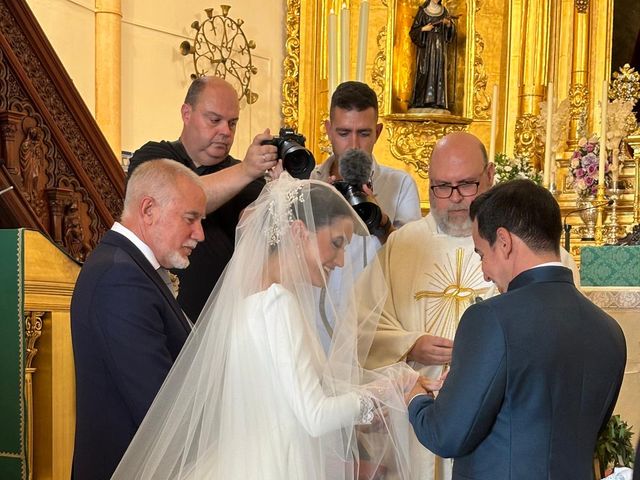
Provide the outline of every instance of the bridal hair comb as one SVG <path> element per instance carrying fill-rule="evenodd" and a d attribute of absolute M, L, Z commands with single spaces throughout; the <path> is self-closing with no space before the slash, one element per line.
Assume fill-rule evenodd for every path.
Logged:
<path fill-rule="evenodd" d="M 270 201 L 267 211 L 269 220 L 267 230 L 266 228 L 269 244 L 269 246 L 274 246 L 280 243 L 282 235 L 282 229 L 289 225 L 295 220 L 294 211 L 292 207 L 296 204 L 303 204 L 305 200 L 302 190 L 304 185 L 301 181 L 300 183 L 285 193 L 284 205 L 275 198 Z"/>

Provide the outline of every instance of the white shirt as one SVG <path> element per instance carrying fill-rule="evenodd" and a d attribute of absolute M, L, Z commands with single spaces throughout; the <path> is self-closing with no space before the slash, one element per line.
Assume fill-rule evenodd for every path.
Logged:
<path fill-rule="evenodd" d="M 161 267 L 150 247 L 143 242 L 137 235 L 127 228 L 118 222 L 115 222 L 110 230 L 112 230 L 124 236 L 129 240 L 136 246 L 149 262 L 153 267 L 156 270 Z"/>

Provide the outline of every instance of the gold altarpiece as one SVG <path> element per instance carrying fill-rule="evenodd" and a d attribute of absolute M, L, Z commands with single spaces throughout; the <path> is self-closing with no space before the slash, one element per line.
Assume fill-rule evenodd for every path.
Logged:
<path fill-rule="evenodd" d="M 489 145 L 493 85 L 498 85 L 499 92 L 496 151 L 527 157 L 536 168 L 542 164 L 544 149 L 536 134 L 536 117 L 545 98 L 548 82 L 554 82 L 557 101 L 569 99 L 571 115 L 569 137 L 565 150 L 557 154 L 556 192 L 559 203 L 564 212 L 575 208 L 576 198 L 565 179 L 570 156 L 581 135 L 600 131 L 597 107 L 602 83 L 611 70 L 611 47 L 613 16 L 613 0 L 453 0 L 441 2 L 457 17 L 456 62 L 452 92 L 454 97 L 450 115 L 411 114 L 407 112 L 408 98 L 411 93 L 415 54 L 408 32 L 417 9 L 423 2 L 419 0 L 371 0 L 370 7 L 365 81 L 373 87 L 379 97 L 381 115 L 385 128 L 373 151 L 379 162 L 408 172 L 417 180 L 423 208 L 428 208 L 428 189 L 427 170 L 431 150 L 437 139 L 453 130 L 468 130 Z M 355 74 L 355 58 L 360 0 L 331 0 L 325 1 L 287 0 L 287 36 L 284 69 L 283 108 L 284 123 L 307 135 L 309 147 L 321 162 L 327 157 L 328 145 L 323 124 L 328 115 L 327 74 L 327 17 L 332 7 L 337 13 L 344 2 L 350 10 L 352 66 L 351 79 Z M 638 215 L 638 205 L 635 166 L 631 160 L 622 170 L 621 180 L 631 187 L 621 195 L 618 207 L 618 222 L 629 226 Z M 568 223 L 578 223 L 580 218 L 571 216 Z"/>

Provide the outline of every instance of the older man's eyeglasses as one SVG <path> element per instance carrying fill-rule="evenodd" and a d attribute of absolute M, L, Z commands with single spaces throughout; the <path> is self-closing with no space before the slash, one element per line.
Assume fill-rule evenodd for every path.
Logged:
<path fill-rule="evenodd" d="M 477 194 L 480 182 L 479 180 L 474 182 L 470 182 L 462 183 L 458 185 L 454 186 L 448 185 L 435 185 L 430 187 L 435 197 L 442 199 L 446 199 L 451 197 L 455 189 L 461 197 L 469 197 Z"/>

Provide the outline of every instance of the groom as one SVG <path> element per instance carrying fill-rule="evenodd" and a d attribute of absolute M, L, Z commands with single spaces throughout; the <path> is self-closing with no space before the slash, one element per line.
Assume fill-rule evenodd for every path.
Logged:
<path fill-rule="evenodd" d="M 611 416 L 622 382 L 626 357 L 625 338 L 616 321 L 594 305 L 575 288 L 570 270 L 561 265 L 559 253 L 561 219 L 558 204 L 549 192 L 527 180 L 515 180 L 494 187 L 476 198 L 470 208 L 476 252 L 480 255 L 485 279 L 494 282 L 503 294 L 473 305 L 466 310 L 457 329 L 450 372 L 436 400 L 418 385 L 408 396 L 410 420 L 421 443 L 437 455 L 454 458 L 453 479 L 494 479 L 535 480 L 545 478 L 592 478 L 592 458 L 598 433 Z"/>

